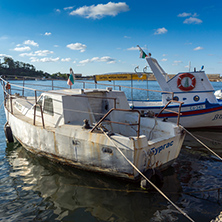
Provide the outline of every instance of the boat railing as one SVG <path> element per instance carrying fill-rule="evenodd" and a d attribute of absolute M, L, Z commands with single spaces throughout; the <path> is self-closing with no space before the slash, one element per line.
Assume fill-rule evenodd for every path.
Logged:
<path fill-rule="evenodd" d="M 42 86 L 42 84 L 37 84 L 25 83 L 25 78 L 23 78 L 23 80 L 22 85 L 15 84 L 11 83 L 10 84 L 10 89 L 6 89 L 6 85 L 10 83 L 4 79 L 1 76 L 0 79 L 2 81 L 4 92 L 4 96 L 5 104 L 8 97 L 10 101 L 10 105 L 11 113 L 13 113 L 12 99 L 15 95 L 12 95 L 12 86 L 16 87 L 16 91 L 21 91 L 24 98 L 25 94 L 25 90 L 29 90 L 34 91 L 34 93 L 35 103 L 33 104 L 34 108 L 34 116 L 33 123 L 35 126 L 36 122 L 36 107 L 39 106 L 40 108 L 42 123 L 43 128 L 45 127 L 44 124 L 44 119 L 42 107 L 37 103 L 38 99 L 37 91 L 42 93 L 47 91 L 43 90 L 30 88 L 25 85 L 40 86 Z M 172 102 L 180 103 L 179 110 L 180 111 L 174 113 L 178 113 L 178 117 L 177 124 L 179 124 L 179 121 L 181 106 L 184 103 L 177 101 L 173 100 L 173 96 L 173 92 L 166 92 L 158 90 L 145 89 L 127 86 L 116 85 L 100 83 L 82 81 L 78 81 L 78 83 L 82 83 L 83 84 L 83 88 L 86 88 L 86 84 L 95 84 L 95 88 L 97 88 L 97 84 L 98 85 L 117 87 L 121 90 L 123 88 L 135 89 L 139 90 L 150 91 L 172 94 L 172 100 L 170 100 L 157 116 L 159 116 L 164 110 L 167 111 L 174 112 L 166 109 L 168 105 Z M 44 87 L 50 87 L 52 90 L 56 88 L 63 89 L 67 89 L 67 87 L 54 86 L 53 81 L 55 81 L 56 80 L 52 80 L 52 83 L 51 85 L 45 85 L 44 83 Z M 114 109 L 116 109 L 116 98 L 107 98 L 107 97 L 104 99 L 110 99 L 114 100 Z M 96 96 L 92 96 L 92 97 L 101 99 L 101 97 Z M 85 96 L 83 95 L 74 95 L 77 96 Z M 61 95 L 63 93 L 59 92 L 60 96 Z M 134 110 L 138 113 L 140 111 Z M 68 94 L 63 94 L 66 95 Z"/>
<path fill-rule="evenodd" d="M 140 88 L 131 86 L 119 85 L 115 84 L 115 81 L 113 81 L 113 84 L 101 83 L 96 82 L 92 80 L 87 81 L 75 80 L 75 82 L 82 84 L 82 88 L 85 89 L 87 85 L 93 85 L 93 88 L 97 89 L 97 88 L 101 86 L 108 87 L 112 87 L 115 89 L 117 88 L 118 90 L 129 89 L 131 90 L 131 101 L 133 101 L 133 90 L 138 90 L 147 92 L 147 99 L 149 99 L 149 97 L 148 93 L 151 92 L 155 92 L 159 93 L 170 94 L 173 101 L 174 94 L 173 92 L 158 90 L 148 89 L 148 85 L 147 88 Z M 31 83 L 28 81 L 26 80 L 33 80 L 37 79 L 34 77 L 30 77 L 24 76 L 19 77 L 13 76 L 17 78 L 14 80 L 20 80 L 23 82 L 21 83 L 23 87 L 28 86 L 41 86 L 48 87 L 52 90 L 57 89 L 67 89 L 67 87 L 64 87 L 58 86 L 54 83 L 57 81 L 62 81 L 67 82 L 67 80 L 59 79 L 47 79 L 47 83 L 51 81 L 51 84 L 45 84 L 46 82 L 44 81 L 44 85 L 42 84 L 35 84 Z M 22 91 L 22 95 L 24 96 L 24 92 L 25 88 L 24 88 L 20 91 Z M 75 87 L 75 83 L 73 86 L 69 86 L 70 88 Z"/>
<path fill-rule="evenodd" d="M 36 108 L 39 107 L 41 115 L 42 125 L 43 128 L 45 128 L 44 119 L 44 113 L 42 107 L 42 105 L 38 103 L 38 97 L 37 92 L 42 92 L 40 93 L 46 92 L 45 90 L 35 89 L 24 86 L 24 84 L 22 85 L 23 86 L 12 83 L 9 83 L 9 82 L 0 77 L 0 80 L 2 80 L 2 84 L 4 95 L 4 104 L 7 110 L 13 114 L 13 110 L 12 99 L 16 97 L 17 96 L 21 98 L 19 99 L 24 99 L 25 101 L 24 91 L 26 90 L 33 91 L 34 93 L 34 99 L 33 108 L 34 112 L 33 119 L 33 125 L 37 124 L 36 123 L 36 119 L 37 115 L 36 112 Z M 113 97 L 105 97 L 101 96 L 85 95 L 84 94 L 78 95 L 68 95 L 65 93 L 59 92 L 51 92 L 49 93 L 63 95 L 68 96 L 94 98 L 100 99 L 113 100 L 113 105 L 114 109 L 116 108 L 117 104 L 117 98 Z M 16 93 L 13 96 L 12 91 L 16 91 L 22 91 L 23 93 L 23 95 L 21 97 L 20 95 Z M 10 103 L 10 111 L 8 108 L 6 104 L 8 99 L 9 99 Z M 11 87 L 7 88 L 7 85 Z"/>
<path fill-rule="evenodd" d="M 96 124 L 91 130 L 90 132 L 93 132 L 102 122 L 118 124 L 129 126 L 137 126 L 137 131 L 136 129 L 137 134 L 137 138 L 139 138 L 140 132 L 140 112 L 137 110 L 120 109 L 113 108 L 109 110 Z M 106 119 L 112 112 L 116 112 L 114 111 L 125 112 L 131 112 L 138 113 L 138 119 L 137 123 L 126 123 L 122 122 L 112 121 Z"/>
<path fill-rule="evenodd" d="M 6 102 L 7 104 L 7 99 L 9 99 L 10 103 L 10 112 L 13 114 L 12 98 L 11 93 L 11 85 L 6 81 L 2 81 L 2 84 L 4 96 L 4 107 L 6 107 L 7 109 Z"/>
<path fill-rule="evenodd" d="M 179 125 L 180 117 L 181 114 L 182 116 L 181 109 L 182 104 L 184 104 L 184 102 L 182 102 L 175 100 L 170 100 L 162 109 L 156 116 L 157 117 L 164 111 L 165 111 L 177 114 L 178 115 L 177 118 L 177 126 Z M 172 103 L 179 103 L 178 112 L 177 112 L 173 110 L 167 109 L 167 107 Z"/>
<path fill-rule="evenodd" d="M 12 99 L 15 98 L 16 95 L 12 95 L 12 86 L 13 86 L 17 87 L 16 91 L 22 91 L 24 95 L 24 89 L 34 91 L 34 93 L 35 103 L 33 104 L 34 108 L 34 112 L 33 125 L 35 125 L 36 121 L 36 107 L 39 106 L 41 114 L 42 124 L 43 128 L 45 128 L 43 113 L 42 107 L 41 105 L 37 103 L 37 91 L 45 92 L 42 90 L 38 90 L 30 88 L 24 86 L 20 86 L 15 84 L 9 83 L 9 82 L 5 80 L 0 77 L 1 81 L 2 79 L 2 84 L 4 95 L 4 105 L 8 111 L 9 111 L 13 114 L 13 110 Z M 8 108 L 6 104 L 9 97 L 10 105 L 10 110 Z"/>

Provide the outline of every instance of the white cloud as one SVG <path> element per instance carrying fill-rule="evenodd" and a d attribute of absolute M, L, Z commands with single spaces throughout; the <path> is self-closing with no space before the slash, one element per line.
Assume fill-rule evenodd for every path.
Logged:
<path fill-rule="evenodd" d="M 138 47 L 130 47 L 132 48 L 127 48 L 128 51 L 134 51 L 138 50 Z"/>
<path fill-rule="evenodd" d="M 108 56 L 103 56 L 105 57 L 102 57 L 97 61 L 101 62 L 105 62 L 109 64 L 116 63 L 115 60 L 116 59 L 113 59 Z"/>
<path fill-rule="evenodd" d="M 56 62 L 60 60 L 60 58 L 59 57 L 55 58 L 47 58 L 47 57 L 39 59 L 35 57 L 32 57 L 30 58 L 31 62 Z"/>
<path fill-rule="evenodd" d="M 53 54 L 54 52 L 53 51 L 45 50 L 37 50 L 39 51 L 35 51 L 36 56 L 47 56 L 49 54 Z"/>
<path fill-rule="evenodd" d="M 173 66 L 176 66 L 182 63 L 182 61 L 174 61 L 173 64 Z"/>
<path fill-rule="evenodd" d="M 184 12 L 180 14 L 178 14 L 178 17 L 186 17 L 191 16 L 191 13 L 188 13 Z"/>
<path fill-rule="evenodd" d="M 60 60 L 60 58 L 59 57 L 55 58 L 46 58 L 46 57 L 39 60 L 42 62 L 56 62 Z"/>
<path fill-rule="evenodd" d="M 203 47 L 199 46 L 195 48 L 192 50 L 196 51 L 204 49 Z"/>
<path fill-rule="evenodd" d="M 130 36 L 124 36 L 124 38 L 128 39 L 132 39 L 131 38 Z"/>
<path fill-rule="evenodd" d="M 121 12 L 124 12 L 129 10 L 129 6 L 124 2 L 122 2 L 116 3 L 110 2 L 106 4 L 101 4 L 89 6 L 84 6 L 72 11 L 70 14 L 71 15 L 77 15 L 87 18 L 99 19 L 105 16 L 115 16 Z"/>
<path fill-rule="evenodd" d="M 192 45 L 192 43 L 190 42 L 186 42 L 185 45 Z"/>
<path fill-rule="evenodd" d="M 33 52 L 29 53 L 23 53 L 18 56 L 22 56 L 20 57 L 28 56 L 34 56 L 32 57 L 41 56 L 47 56 L 49 54 L 53 54 L 54 52 L 53 51 L 45 50 L 37 50 L 39 51 L 35 51 L 33 54 Z"/>
<path fill-rule="evenodd" d="M 90 62 L 99 61 L 101 59 L 98 57 L 93 57 L 90 61 Z"/>
<path fill-rule="evenodd" d="M 199 16 L 196 14 L 198 13 L 192 13 L 194 14 L 184 12 L 180 14 L 178 14 L 178 17 L 184 17 L 182 18 L 188 17 L 190 18 L 186 18 L 183 23 L 186 24 L 199 24 L 203 22 L 201 19 L 195 17 Z"/>
<path fill-rule="evenodd" d="M 190 17 L 190 18 L 185 19 L 183 23 L 186 24 L 201 24 L 203 21 L 200 19 L 194 17 Z"/>
<path fill-rule="evenodd" d="M 161 61 L 165 62 L 166 61 L 168 60 L 165 58 L 164 57 Z"/>
<path fill-rule="evenodd" d="M 28 45 L 30 45 L 38 47 L 39 46 L 38 43 L 37 43 L 32 40 L 27 40 L 23 42 L 23 44 Z"/>
<path fill-rule="evenodd" d="M 98 57 L 93 57 L 92 59 L 88 59 L 80 61 L 79 63 L 83 65 L 94 62 L 104 62 L 108 64 L 111 64 L 116 63 L 115 59 L 112 58 L 108 56 L 104 56 L 100 58 Z"/>
<path fill-rule="evenodd" d="M 63 59 L 62 57 L 61 61 L 63 62 L 67 62 L 71 61 L 71 58 L 65 58 Z"/>
<path fill-rule="evenodd" d="M 56 9 L 56 12 L 59 13 L 62 11 L 60 9 Z"/>
<path fill-rule="evenodd" d="M 14 48 L 14 51 L 21 51 L 19 52 L 25 51 L 29 51 L 32 49 L 28 46 L 23 46 L 25 47 L 18 47 Z"/>
<path fill-rule="evenodd" d="M 45 32 L 44 36 L 45 35 L 46 36 L 50 36 L 51 34 L 51 32 Z"/>
<path fill-rule="evenodd" d="M 85 59 L 87 60 L 83 60 L 79 62 L 79 63 L 84 65 L 88 63 L 89 63 L 93 62 L 89 59 Z"/>
<path fill-rule="evenodd" d="M 75 7 L 73 6 L 69 6 L 71 7 L 65 7 L 64 10 L 71 10 Z"/>
<path fill-rule="evenodd" d="M 5 40 L 9 38 L 6 36 L 2 36 L 1 35 L 0 40 Z"/>
<path fill-rule="evenodd" d="M 39 59 L 35 57 L 30 57 L 31 62 L 39 62 Z"/>
<path fill-rule="evenodd" d="M 35 53 L 31 52 L 32 53 L 22 53 L 18 55 L 22 57 L 29 56 L 36 56 Z"/>
<path fill-rule="evenodd" d="M 66 47 L 71 49 L 72 50 L 79 50 L 80 52 L 84 52 L 85 51 L 87 46 L 85 44 L 77 43 L 72 43 L 66 46 Z"/>
<path fill-rule="evenodd" d="M 0 53 L 0 58 L 8 57 L 11 58 L 13 57 L 11 55 L 1 54 Z"/>
<path fill-rule="evenodd" d="M 155 33 L 154 32 L 155 35 L 164 34 L 168 32 L 168 30 L 167 29 L 163 27 L 164 28 L 161 28 L 157 29 Z"/>

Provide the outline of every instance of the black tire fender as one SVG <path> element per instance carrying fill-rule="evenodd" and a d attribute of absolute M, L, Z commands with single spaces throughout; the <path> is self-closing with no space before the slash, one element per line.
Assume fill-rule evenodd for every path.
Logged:
<path fill-rule="evenodd" d="M 14 142 L 13 135 L 11 129 L 11 127 L 7 124 L 5 124 L 4 129 L 6 139 L 8 143 Z"/>

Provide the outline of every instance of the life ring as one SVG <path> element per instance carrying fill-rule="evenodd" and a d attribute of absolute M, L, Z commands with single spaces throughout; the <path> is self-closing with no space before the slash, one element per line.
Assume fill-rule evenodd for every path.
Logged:
<path fill-rule="evenodd" d="M 6 90 L 7 90 L 11 89 L 11 85 L 7 82 L 6 87 L 5 85 Z"/>
<path fill-rule="evenodd" d="M 196 79 L 194 75 L 190 73 L 183 73 L 179 75 L 177 81 L 177 87 L 183 91 L 189 91 L 195 88 L 196 83 Z M 187 77 L 191 80 L 191 84 L 187 86 L 182 85 L 182 80 L 185 78 Z M 187 82 L 188 84 L 190 83 L 188 82 Z"/>

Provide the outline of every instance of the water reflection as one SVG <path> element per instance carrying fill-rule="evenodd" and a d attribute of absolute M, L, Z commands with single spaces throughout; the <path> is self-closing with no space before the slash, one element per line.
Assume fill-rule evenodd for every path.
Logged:
<path fill-rule="evenodd" d="M 220 214 L 221 210 L 221 206 L 222 182 L 222 162 L 192 137 L 187 134 L 185 138 L 182 150 L 178 159 L 174 164 L 174 168 L 178 176 L 180 182 L 183 189 L 183 199 L 181 202 L 185 209 L 189 209 L 189 215 L 196 221 L 209 221 L 215 218 Z M 215 152 L 221 156 L 222 156 L 222 143 L 221 132 L 217 131 L 201 131 L 193 130 L 190 132 L 194 135 Z"/>
<path fill-rule="evenodd" d="M 159 218 L 169 221 L 174 221 L 177 217 L 178 212 L 169 205 L 165 199 L 155 192 L 145 192 L 140 189 L 138 183 L 131 183 L 102 175 L 79 170 L 51 162 L 43 157 L 39 157 L 28 152 L 18 144 L 13 147 L 8 146 L 6 150 L 6 155 L 11 166 L 10 175 L 14 182 L 13 189 L 16 193 L 17 197 L 17 209 L 22 208 L 24 213 L 23 218 L 43 220 L 82 221 L 148 221 L 151 217 L 153 221 L 159 221 Z M 164 172 L 164 184 L 162 189 L 172 200 L 176 202 L 180 196 L 181 188 L 180 183 L 172 167 L 171 169 Z M 11 216 L 16 214 L 19 219 L 19 212 L 15 212 L 15 207 L 11 208 Z M 19 205 L 25 203 L 25 209 Z"/>
<path fill-rule="evenodd" d="M 194 136 L 202 142 L 219 155 L 221 156 L 222 154 L 222 131 L 216 130 L 206 131 L 208 130 L 193 130 L 191 131 L 190 131 Z M 206 151 L 207 149 L 199 142 L 190 135 L 188 133 L 185 138 L 184 143 L 183 145 L 189 148 L 190 147 L 197 150 Z"/>

